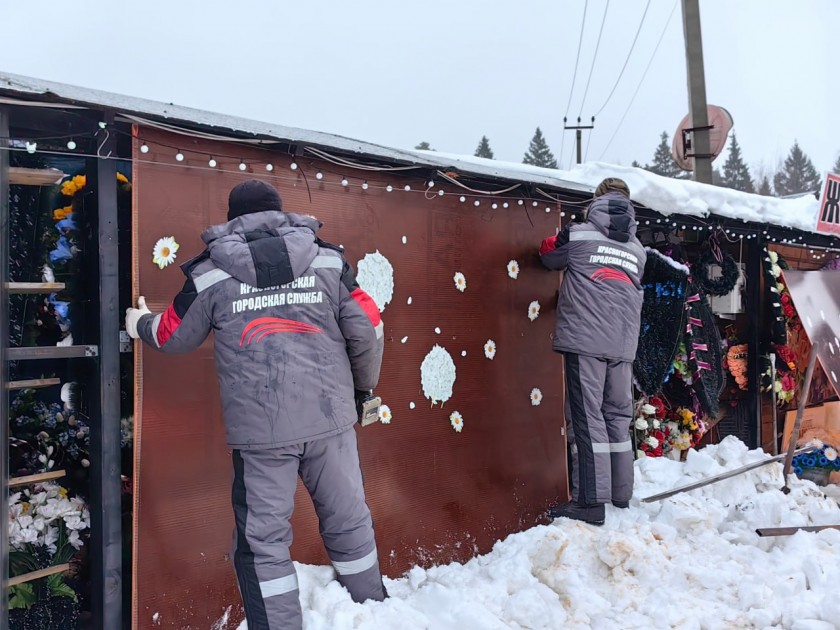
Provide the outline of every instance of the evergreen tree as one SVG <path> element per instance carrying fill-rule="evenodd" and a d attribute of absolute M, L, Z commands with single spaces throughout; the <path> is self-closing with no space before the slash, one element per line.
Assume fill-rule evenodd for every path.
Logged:
<path fill-rule="evenodd" d="M 657 174 L 667 177 L 676 178 L 685 178 L 685 173 L 675 162 L 671 154 L 671 149 L 667 132 L 662 131 L 660 142 L 656 149 L 652 163 L 645 166 L 645 169 Z"/>
<path fill-rule="evenodd" d="M 475 152 L 474 156 L 490 159 L 494 159 L 494 155 L 492 150 L 490 146 L 488 138 L 483 135 Z"/>
<path fill-rule="evenodd" d="M 646 169 L 647 167 L 646 165 L 642 165 L 642 164 L 635 160 L 633 160 L 631 164 L 632 167 L 637 168 L 641 168 Z"/>
<path fill-rule="evenodd" d="M 821 189 L 821 182 L 818 174 L 810 158 L 802 151 L 797 142 L 795 142 L 781 169 L 774 177 L 774 185 L 777 195 L 782 196 L 803 193 L 812 193 Z"/>
<path fill-rule="evenodd" d="M 766 174 L 761 180 L 758 190 L 758 194 L 766 196 L 772 196 L 773 194 L 769 178 Z"/>
<path fill-rule="evenodd" d="M 724 176 L 721 172 L 719 168 L 713 167 L 712 172 L 712 185 L 721 187 L 725 186 L 724 181 Z"/>
<path fill-rule="evenodd" d="M 734 133 L 733 134 L 728 157 L 723 167 L 722 180 L 721 185 L 725 187 L 751 193 L 755 192 L 755 187 L 748 168 L 742 158 L 740 146 Z"/>
<path fill-rule="evenodd" d="M 839 154 L 837 160 L 832 168 L 832 172 L 836 174 L 840 175 L 840 156 Z"/>
<path fill-rule="evenodd" d="M 536 166 L 557 169 L 557 161 L 551 152 L 547 143 L 539 127 L 537 127 L 535 134 L 530 143 L 528 152 L 524 156 L 523 163 Z"/>
<path fill-rule="evenodd" d="M 415 146 L 416 151 L 417 150 L 433 150 L 430 146 L 428 142 L 424 141 Z"/>

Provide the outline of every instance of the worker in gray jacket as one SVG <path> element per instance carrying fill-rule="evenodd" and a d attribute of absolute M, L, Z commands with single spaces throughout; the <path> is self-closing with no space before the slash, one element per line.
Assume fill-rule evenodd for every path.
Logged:
<path fill-rule="evenodd" d="M 137 309 L 127 309 L 126 328 L 130 335 L 165 353 L 184 353 L 198 348 L 213 329 L 216 362 L 228 445 L 233 452 L 234 563 L 249 630 L 279 630 L 303 626 L 297 577 L 290 555 L 292 513 L 298 475 L 309 492 L 319 518 L 321 534 L 338 579 L 355 601 L 382 600 L 387 596 L 380 573 L 371 515 L 366 503 L 356 441 L 357 403 L 378 384 L 383 348 L 383 327 L 377 305 L 356 283 L 354 273 L 339 248 L 321 241 L 316 235 L 322 224 L 313 218 L 283 211 L 278 191 L 264 182 L 250 179 L 230 192 L 228 222 L 208 229 L 201 235 L 207 250 L 182 266 L 187 279 L 183 289 L 163 313 L 151 314 L 140 297 Z"/>
<path fill-rule="evenodd" d="M 560 233 L 543 241 L 540 251 L 542 263 L 551 270 L 566 270 L 559 294 L 553 350 L 564 354 L 566 387 L 565 416 L 572 463 L 571 481 L 572 501 L 548 510 L 551 517 L 564 516 L 599 525 L 605 522 L 605 504 L 611 501 L 616 507 L 628 507 L 633 489 L 633 455 L 629 428 L 633 419 L 632 366 L 638 342 L 643 294 L 641 280 L 646 260 L 645 250 L 636 237 L 635 213 L 627 185 L 621 179 L 607 178 L 598 187 L 584 223 L 567 225 Z"/>

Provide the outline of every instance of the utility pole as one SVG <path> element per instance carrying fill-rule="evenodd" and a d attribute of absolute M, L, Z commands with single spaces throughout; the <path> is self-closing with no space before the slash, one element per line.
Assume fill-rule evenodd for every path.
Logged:
<path fill-rule="evenodd" d="M 594 129 L 595 116 L 591 117 L 591 125 L 586 126 L 582 126 L 580 117 L 577 118 L 577 126 L 567 126 L 567 117 L 563 118 L 564 126 L 564 130 L 576 130 L 576 163 L 579 164 L 582 162 L 582 155 L 581 151 L 582 147 L 582 129 Z"/>
<path fill-rule="evenodd" d="M 691 120 L 691 145 L 689 153 L 694 157 L 694 177 L 697 182 L 712 184 L 712 168 L 704 70 L 699 4 L 699 0 L 682 0 L 682 7 L 688 81 L 689 109 Z"/>

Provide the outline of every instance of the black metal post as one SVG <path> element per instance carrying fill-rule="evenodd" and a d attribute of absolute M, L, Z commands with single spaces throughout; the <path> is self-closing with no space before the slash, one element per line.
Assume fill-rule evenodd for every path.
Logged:
<path fill-rule="evenodd" d="M 761 446 L 761 390 L 760 386 L 761 370 L 761 349 L 762 327 L 761 313 L 763 313 L 762 304 L 761 280 L 762 276 L 762 255 L 764 244 L 761 239 L 757 239 L 755 243 L 747 247 L 746 280 L 746 300 L 748 319 L 748 386 L 750 427 L 749 425 L 750 448 L 757 448 Z"/>
<path fill-rule="evenodd" d="M 120 417 L 119 292 L 118 221 L 116 161 L 103 156 L 116 156 L 116 134 L 112 129 L 114 117 L 111 112 L 102 116 L 105 124 L 98 140 L 100 159 L 96 160 L 91 177 L 96 201 L 98 236 L 99 337 L 98 396 L 92 396 L 92 405 L 97 404 L 96 416 L 91 415 L 99 428 L 91 432 L 91 493 L 92 613 L 96 627 L 115 629 L 122 628 L 122 552 L 120 458 Z"/>
<path fill-rule="evenodd" d="M 806 371 L 804 382 L 792 432 L 789 440 L 788 449 L 785 455 L 783 471 L 784 485 L 782 488 L 783 493 L 787 494 L 791 491 L 788 485 L 788 476 L 791 470 L 794 453 L 799 436 L 803 416 L 805 408 L 808 403 L 812 381 L 817 359 L 817 347 L 812 345 L 808 365 Z"/>
<path fill-rule="evenodd" d="M 0 562 L 2 566 L 0 570 L 0 628 L 8 628 L 8 598 L 9 550 L 8 527 L 9 518 L 8 507 L 9 476 L 8 461 L 8 394 L 6 388 L 8 377 L 8 368 L 6 351 L 9 341 L 9 298 L 6 284 L 9 278 L 8 274 L 10 209 L 9 200 L 9 151 L 7 151 L 9 134 L 9 119 L 7 110 L 0 106 L 0 394 L 3 398 L 0 402 L 0 446 L 3 450 L 2 464 L 0 462 L 0 485 L 2 489 L 0 500 Z"/>

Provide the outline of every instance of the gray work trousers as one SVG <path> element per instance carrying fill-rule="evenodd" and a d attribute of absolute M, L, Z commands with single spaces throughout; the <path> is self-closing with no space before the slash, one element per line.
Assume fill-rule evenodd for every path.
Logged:
<path fill-rule="evenodd" d="M 571 477 L 572 500 L 582 505 L 591 505 L 613 501 L 627 502 L 631 499 L 633 490 L 633 457 L 630 429 L 633 418 L 632 379 L 632 363 L 601 359 L 565 352 L 565 374 L 566 384 L 565 417 L 572 464 Z"/>
<path fill-rule="evenodd" d="M 319 519 L 321 536 L 340 583 L 347 589 L 354 601 L 383 600 L 386 595 L 380 572 L 371 514 L 365 500 L 355 430 L 351 428 L 337 435 L 297 445 L 261 450 L 233 450 L 234 478 L 232 492 L 235 525 L 233 559 L 249 630 L 301 629 L 302 619 L 297 577 L 289 551 L 292 540 L 291 519 L 298 474 L 310 494 Z"/>

